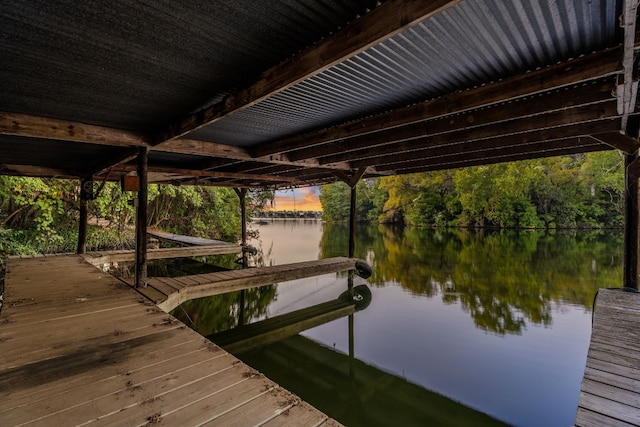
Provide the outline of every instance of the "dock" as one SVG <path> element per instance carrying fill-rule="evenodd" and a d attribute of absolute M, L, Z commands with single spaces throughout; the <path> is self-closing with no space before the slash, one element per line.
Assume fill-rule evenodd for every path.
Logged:
<path fill-rule="evenodd" d="M 233 270 L 204 274 L 175 277 L 148 277 L 147 282 L 148 286 L 138 289 L 159 307 L 167 312 L 172 310 L 184 302 L 192 299 L 210 296 L 288 281 L 320 275 L 355 269 L 357 259 L 345 257 L 334 257 L 325 259 L 266 267 Z"/>
<path fill-rule="evenodd" d="M 591 340 L 581 390 L 575 425 L 581 427 L 594 426 L 640 426 L 640 294 L 621 290 L 600 289 L 598 293 L 594 310 Z"/>
<path fill-rule="evenodd" d="M 175 234 L 163 231 L 156 228 L 147 228 L 147 235 L 168 242 L 185 246 L 214 246 L 218 245 L 223 246 L 230 244 L 227 242 L 218 240 L 189 236 Z"/>
<path fill-rule="evenodd" d="M 5 305 L 0 317 L 0 426 L 41 425 L 83 425 L 87 424 L 129 426 L 160 425 L 277 425 L 334 426 L 339 424 L 164 312 L 128 285 L 90 265 L 77 255 L 8 259 L 5 280 Z"/>

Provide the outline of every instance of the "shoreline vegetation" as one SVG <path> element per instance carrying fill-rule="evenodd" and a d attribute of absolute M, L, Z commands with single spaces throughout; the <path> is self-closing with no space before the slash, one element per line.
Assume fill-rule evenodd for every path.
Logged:
<path fill-rule="evenodd" d="M 357 196 L 356 217 L 359 222 L 439 228 L 462 228 L 496 230 L 577 230 L 618 229 L 623 227 L 624 160 L 618 151 L 609 151 L 416 174 L 361 180 L 356 187 Z M 19 254 L 74 252 L 77 244 L 79 209 L 79 180 L 67 180 L 0 176 L 0 257 Z M 148 225 L 173 233 L 236 242 L 240 236 L 240 201 L 232 188 L 150 185 Z M 87 250 L 133 249 L 135 211 L 132 203 L 135 193 L 122 192 L 118 185 L 108 182 L 89 204 Z M 349 221 L 349 188 L 343 182 L 321 186 L 322 220 L 329 222 Z M 273 191 L 251 191 L 249 195 L 248 218 L 261 211 L 273 196 Z"/>

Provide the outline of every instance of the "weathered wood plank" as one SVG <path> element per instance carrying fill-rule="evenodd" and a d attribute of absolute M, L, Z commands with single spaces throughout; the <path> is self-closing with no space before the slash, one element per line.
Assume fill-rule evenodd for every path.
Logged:
<path fill-rule="evenodd" d="M 640 295 L 629 292 L 600 289 L 594 310 L 591 342 L 581 388 L 581 394 L 575 423 L 579 426 L 613 426 L 640 425 L 640 334 L 636 332 L 640 326 L 638 319 L 640 312 Z"/>
<path fill-rule="evenodd" d="M 189 276 L 191 278 L 199 282 L 200 285 L 188 286 L 168 296 L 167 300 L 159 303 L 159 307 L 168 312 L 188 300 L 202 297 L 215 295 L 293 280 L 325 274 L 354 269 L 356 260 L 343 257 L 337 257 L 306 263 L 287 264 L 273 267 L 264 267 L 244 270 L 241 277 L 233 277 L 227 278 L 228 272 Z"/>
<path fill-rule="evenodd" d="M 609 427 L 632 427 L 637 425 L 624 422 L 599 413 L 595 412 L 579 407 L 577 413 L 575 425 L 577 427 L 588 427 L 592 426 Z"/>
<path fill-rule="evenodd" d="M 617 402 L 582 391 L 580 395 L 580 406 L 589 410 L 600 413 L 611 418 L 635 425 L 640 425 L 640 412 L 637 407 L 635 407 Z"/>
<path fill-rule="evenodd" d="M 193 257 L 197 256 L 218 255 L 240 253 L 242 249 L 241 245 L 226 243 L 219 244 L 183 247 L 177 248 L 169 248 L 149 249 L 147 253 L 148 260 Z M 86 261 L 96 266 L 116 262 L 130 262 L 135 260 L 135 254 L 133 251 L 117 251 L 113 252 L 91 252 L 84 255 Z"/>
<path fill-rule="evenodd" d="M 181 425 L 192 416 L 204 417 L 204 421 L 229 413 L 242 404 L 274 389 L 276 385 L 156 307 L 142 302 L 141 296 L 128 286 L 85 263 L 77 256 L 67 257 L 44 257 L 10 260 L 7 268 L 12 272 L 6 278 L 6 308 L 0 315 L 0 344 L 0 425 L 82 425 L 89 422 L 100 425 L 143 425 L 156 422 L 166 415 L 174 416 L 177 421 L 165 425 Z M 268 420 L 280 407 L 273 399 L 270 405 L 263 405 L 261 417 Z M 77 301 L 77 295 L 82 295 L 83 301 Z"/>

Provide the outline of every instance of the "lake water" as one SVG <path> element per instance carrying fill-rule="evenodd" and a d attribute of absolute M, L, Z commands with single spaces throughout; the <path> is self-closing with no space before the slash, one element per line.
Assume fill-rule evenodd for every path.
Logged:
<path fill-rule="evenodd" d="M 410 421 L 398 422 L 399 413 L 375 414 L 376 392 L 384 396 L 414 396 L 431 391 L 509 424 L 521 426 L 570 426 L 574 420 L 591 331 L 591 310 L 596 289 L 603 287 L 619 287 L 622 281 L 622 232 L 494 232 L 459 230 L 397 229 L 379 226 L 357 228 L 356 256 L 372 265 L 373 275 L 367 280 L 355 277 L 355 285 L 369 285 L 372 300 L 366 309 L 301 332 L 302 336 L 239 356 L 278 382 L 346 425 L 419 425 L 420 413 Z M 239 293 L 190 301 L 174 313 L 205 335 L 334 300 L 347 288 L 347 275 L 332 274 L 246 291 L 241 310 Z M 270 220 L 263 224 L 251 224 L 261 235 L 251 243 L 261 250 L 253 262 L 258 265 L 273 265 L 347 255 L 348 227 L 311 220 Z M 339 392 L 342 386 L 328 385 L 342 360 L 349 359 L 352 380 L 356 360 L 362 377 L 370 378 L 368 387 L 358 389 L 357 404 L 348 409 L 336 407 Z M 294 364 L 296 358 L 314 361 L 304 366 Z M 448 417 L 454 421 L 458 410 L 450 409 Z M 397 411 L 420 411 L 406 407 L 397 406 Z"/>

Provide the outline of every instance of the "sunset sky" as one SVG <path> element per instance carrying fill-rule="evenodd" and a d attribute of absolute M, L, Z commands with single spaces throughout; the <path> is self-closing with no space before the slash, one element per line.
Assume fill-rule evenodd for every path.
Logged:
<path fill-rule="evenodd" d="M 274 204 L 273 208 L 267 205 L 267 210 L 286 211 L 321 211 L 322 209 L 319 200 L 320 189 L 315 185 L 314 187 L 299 188 L 292 190 L 281 191 L 283 190 L 276 191 Z"/>

